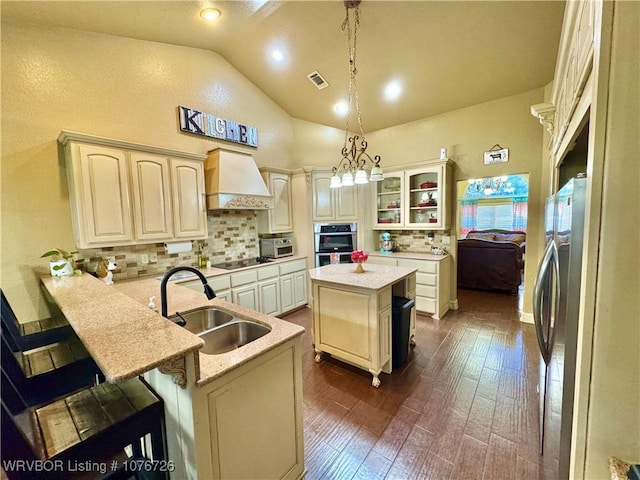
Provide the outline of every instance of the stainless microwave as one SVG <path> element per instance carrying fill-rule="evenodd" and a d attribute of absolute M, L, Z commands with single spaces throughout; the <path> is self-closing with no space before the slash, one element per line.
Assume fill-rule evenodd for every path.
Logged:
<path fill-rule="evenodd" d="M 260 246 L 261 256 L 271 258 L 279 258 L 294 255 L 294 244 L 292 240 L 288 238 L 270 238 L 266 239 L 260 239 Z"/>

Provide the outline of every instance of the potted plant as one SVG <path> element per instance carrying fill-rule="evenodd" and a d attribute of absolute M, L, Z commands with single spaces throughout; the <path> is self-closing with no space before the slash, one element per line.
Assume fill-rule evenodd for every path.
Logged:
<path fill-rule="evenodd" d="M 73 256 L 77 251 L 70 252 L 59 248 L 55 248 L 48 251 L 41 255 L 41 258 L 52 257 L 50 261 L 50 272 L 53 277 L 69 276 L 73 276 L 75 272 L 73 262 Z"/>

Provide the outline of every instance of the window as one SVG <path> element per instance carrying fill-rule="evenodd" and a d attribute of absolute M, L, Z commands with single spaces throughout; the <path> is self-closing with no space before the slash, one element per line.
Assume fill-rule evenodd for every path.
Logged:
<path fill-rule="evenodd" d="M 480 230 L 489 229 L 496 229 L 513 230 L 513 203 L 511 198 L 503 198 L 501 199 L 479 199 L 478 202 L 476 218 L 476 229 Z"/>
<path fill-rule="evenodd" d="M 527 224 L 528 180 L 528 174 L 506 176 L 464 180 L 458 182 L 458 202 L 459 206 L 458 227 L 460 238 L 466 237 L 467 233 L 472 230 L 500 229 L 507 230 L 526 231 Z"/>

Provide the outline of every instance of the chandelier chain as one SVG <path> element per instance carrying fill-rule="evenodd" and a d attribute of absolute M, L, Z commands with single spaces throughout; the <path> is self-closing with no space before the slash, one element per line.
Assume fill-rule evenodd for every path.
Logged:
<path fill-rule="evenodd" d="M 349 123 L 351 107 L 355 99 L 355 104 L 358 124 L 362 138 L 364 138 L 364 134 L 361 115 L 359 94 L 357 84 L 357 34 L 360 23 L 359 8 L 359 2 L 345 2 L 345 6 L 346 14 L 341 27 L 342 33 L 346 30 L 348 43 L 348 47 L 347 51 L 348 55 L 349 79 L 348 102 L 348 114 L 346 120 L 344 147 L 346 148 L 349 131 Z M 353 18 L 349 15 L 353 10 Z"/>
<path fill-rule="evenodd" d="M 349 77 L 347 113 L 343 147 L 341 153 L 341 159 L 337 165 L 332 168 L 331 188 L 366 183 L 370 181 L 379 181 L 383 179 L 382 169 L 379 164 L 381 160 L 379 154 L 372 158 L 367 152 L 367 142 L 365 138 L 360 107 L 360 100 L 357 83 L 357 35 L 360 22 L 360 15 L 359 6 L 362 0 L 344 0 L 346 14 L 341 26 L 342 34 L 346 33 L 348 46 L 347 50 Z M 349 125 L 354 103 L 360 133 L 350 136 Z M 373 164 L 371 175 L 368 180 L 364 169 L 368 160 Z M 338 174 L 342 168 L 345 172 L 341 180 Z"/>

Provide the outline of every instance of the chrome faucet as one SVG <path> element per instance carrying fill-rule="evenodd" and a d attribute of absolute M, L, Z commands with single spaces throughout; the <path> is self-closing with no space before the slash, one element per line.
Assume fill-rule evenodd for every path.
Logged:
<path fill-rule="evenodd" d="M 166 318 L 168 317 L 167 312 L 167 296 L 166 285 L 171 276 L 180 271 L 187 271 L 195 273 L 199 278 L 203 285 L 204 295 L 210 300 L 216 297 L 215 293 L 209 285 L 205 276 L 200 271 L 195 268 L 187 266 L 175 267 L 165 273 L 161 281 L 161 309 L 162 315 Z"/>

